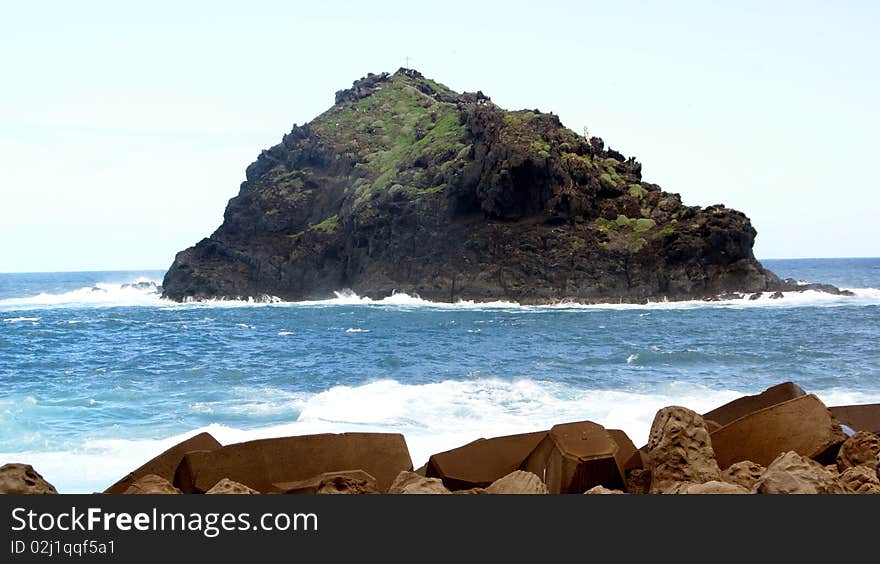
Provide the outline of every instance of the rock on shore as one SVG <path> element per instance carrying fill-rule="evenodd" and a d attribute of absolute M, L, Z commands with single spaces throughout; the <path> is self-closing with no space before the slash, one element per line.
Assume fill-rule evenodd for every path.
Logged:
<path fill-rule="evenodd" d="M 106 493 L 231 494 L 273 493 L 278 494 L 540 494 L 577 493 L 600 494 L 880 494 L 880 438 L 870 430 L 880 425 L 880 405 L 859 406 L 860 418 L 848 438 L 831 414 L 840 408 L 827 408 L 818 398 L 787 382 L 755 396 L 746 396 L 702 415 L 679 405 L 660 409 L 653 422 L 648 443 L 638 450 L 624 432 L 589 421 L 569 422 L 541 431 L 479 440 L 432 456 L 426 465 L 415 472 L 403 435 L 380 433 L 327 434 L 277 438 L 223 445 L 204 433 L 172 447 L 107 489 Z M 55 489 L 27 464 L 8 464 L 0 468 L 0 493 L 56 493 Z M 738 437 L 735 449 L 728 445 L 731 437 Z M 758 463 L 772 453 L 765 466 Z"/>

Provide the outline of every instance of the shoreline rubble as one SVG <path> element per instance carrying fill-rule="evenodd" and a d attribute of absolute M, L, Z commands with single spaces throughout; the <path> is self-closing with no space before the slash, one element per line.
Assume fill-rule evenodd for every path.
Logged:
<path fill-rule="evenodd" d="M 666 406 L 655 415 L 647 445 L 637 449 L 625 432 L 589 421 L 567 422 L 536 432 L 480 439 L 447 451 L 433 454 L 422 468 L 414 470 L 404 436 L 396 433 L 342 433 L 273 438 L 223 445 L 206 432 L 175 445 L 112 484 L 102 493 L 115 494 L 553 494 L 565 493 L 586 494 L 880 494 L 880 404 L 826 407 L 820 398 L 787 381 L 753 396 L 744 396 L 701 415 L 683 406 Z M 0 467 L 0 494 L 55 494 L 59 493 L 29 464 L 11 463 Z"/>

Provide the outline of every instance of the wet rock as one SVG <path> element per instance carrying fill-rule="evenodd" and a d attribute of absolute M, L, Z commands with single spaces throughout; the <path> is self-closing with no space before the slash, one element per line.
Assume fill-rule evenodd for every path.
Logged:
<path fill-rule="evenodd" d="M 104 493 L 115 494 L 123 493 L 135 481 L 139 478 L 149 474 L 157 475 L 169 481 L 173 481 L 175 472 L 185 454 L 192 451 L 211 451 L 223 447 L 210 433 L 200 433 L 166 450 L 127 475 L 105 490 Z"/>
<path fill-rule="evenodd" d="M 720 479 L 720 472 L 705 423 L 702 416 L 684 407 L 673 406 L 661 409 L 656 415 L 652 424 L 647 446 L 648 454 L 647 465 L 652 474 L 651 493 L 668 493 L 681 483 L 703 483 Z"/>
<path fill-rule="evenodd" d="M 207 491 L 206 494 L 259 494 L 259 492 L 243 484 L 224 478 Z"/>
<path fill-rule="evenodd" d="M 56 489 L 49 483 L 30 465 L 19 463 L 9 463 L 0 467 L 0 494 L 57 494 Z"/>
<path fill-rule="evenodd" d="M 627 493 L 620 490 L 612 489 L 608 489 L 601 485 L 597 485 L 584 492 L 584 494 L 591 495 L 621 494 Z"/>
<path fill-rule="evenodd" d="M 123 493 L 126 494 L 181 494 L 182 492 L 176 488 L 167 480 L 160 476 L 152 474 L 147 474 L 134 481 Z"/>
<path fill-rule="evenodd" d="M 763 494 L 836 494 L 851 493 L 850 489 L 833 474 L 825 469 L 818 463 L 793 451 L 789 451 L 780 455 L 770 463 L 766 470 L 756 483 L 753 489 L 756 493 Z"/>
<path fill-rule="evenodd" d="M 855 493 L 860 494 L 880 494 L 880 479 L 875 469 L 865 465 L 849 467 L 839 475 L 839 480 Z"/>
<path fill-rule="evenodd" d="M 535 473 L 517 470 L 490 484 L 486 491 L 490 494 L 548 494 L 549 492 L 547 487 Z"/>
<path fill-rule="evenodd" d="M 381 433 L 344 433 L 299 436 L 258 440 L 230 445 L 208 452 L 192 452 L 185 455 L 175 474 L 174 484 L 186 493 L 197 493 L 206 491 L 222 478 L 229 478 L 263 493 L 279 491 L 273 484 L 305 480 L 323 473 L 358 468 L 375 477 L 378 489 L 383 492 L 402 470 L 412 471 L 412 462 L 403 436 L 399 434 Z"/>
<path fill-rule="evenodd" d="M 405 471 L 399 473 L 387 492 L 390 494 L 450 494 L 451 492 L 445 487 L 440 479 L 423 477 L 413 472 Z"/>
<path fill-rule="evenodd" d="M 721 477 L 722 481 L 738 485 L 750 490 L 752 489 L 759 478 L 765 472 L 766 468 L 750 461 L 741 461 L 730 466 L 722 472 Z"/>
<path fill-rule="evenodd" d="M 446 487 L 453 490 L 486 487 L 503 477 L 518 469 L 529 455 L 546 436 L 548 431 L 541 431 L 532 433 L 518 434 L 477 440 L 458 448 L 432 455 L 425 468 L 425 476 L 440 478 Z"/>
<path fill-rule="evenodd" d="M 864 431 L 859 431 L 852 436 L 846 439 L 841 446 L 836 461 L 838 470 L 842 472 L 851 467 L 865 465 L 874 466 L 880 451 L 880 436 Z"/>
<path fill-rule="evenodd" d="M 838 423 L 834 421 L 825 405 L 814 395 L 810 394 L 783 402 L 748 414 L 711 433 L 711 440 L 719 466 L 725 468 L 739 461 L 748 460 L 766 466 L 782 452 L 793 451 L 821 462 L 833 462 L 840 444 L 846 439 Z"/>

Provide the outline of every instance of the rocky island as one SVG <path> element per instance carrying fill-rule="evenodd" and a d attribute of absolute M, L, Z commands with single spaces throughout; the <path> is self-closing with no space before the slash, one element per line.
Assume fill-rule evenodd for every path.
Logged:
<path fill-rule="evenodd" d="M 344 288 L 375 299 L 401 291 L 435 301 L 504 299 L 521 303 L 584 302 L 711 299 L 732 294 L 814 289 L 839 293 L 835 287 L 781 280 L 757 261 L 752 252 L 756 231 L 743 213 L 718 205 L 705 208 L 684 205 L 679 195 L 662 191 L 658 185 L 643 181 L 640 162 L 606 146 L 601 138 L 581 136 L 564 127 L 557 116 L 534 110 L 505 111 L 480 92 L 459 94 L 409 68 L 393 73 L 371 74 L 336 94 L 335 105 L 309 123 L 294 129 L 248 167 L 238 195 L 229 201 L 222 225 L 210 236 L 178 254 L 163 280 L 164 296 L 176 300 L 202 299 L 279 298 L 285 300 L 325 299 Z"/>

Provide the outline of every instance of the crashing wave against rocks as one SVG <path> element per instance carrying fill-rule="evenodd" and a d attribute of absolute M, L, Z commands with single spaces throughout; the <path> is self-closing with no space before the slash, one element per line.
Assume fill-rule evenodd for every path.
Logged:
<path fill-rule="evenodd" d="M 547 430 L 477 440 L 454 449 L 432 455 L 424 466 L 414 471 L 404 436 L 391 433 L 353 433 L 294 436 L 223 445 L 208 433 L 201 433 L 172 447 L 111 485 L 104 493 L 149 494 L 378 494 L 581 494 L 817 494 L 880 493 L 880 404 L 826 407 L 819 398 L 788 381 L 753 396 L 744 396 L 702 415 L 684 407 L 672 406 L 661 409 L 654 418 L 647 445 L 637 449 L 625 432 L 588 421 L 559 424 Z M 13 463 L 0 467 L 0 493 L 55 494 L 55 489 L 29 465 Z"/>

